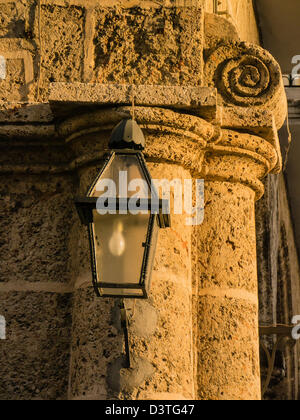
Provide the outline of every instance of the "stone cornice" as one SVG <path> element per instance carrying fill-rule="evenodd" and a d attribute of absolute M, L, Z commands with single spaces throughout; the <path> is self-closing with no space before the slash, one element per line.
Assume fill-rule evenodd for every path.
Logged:
<path fill-rule="evenodd" d="M 238 43 L 227 44 L 224 46 L 216 48 L 206 63 L 206 72 L 207 84 L 211 87 L 189 86 L 165 86 L 159 85 L 155 86 L 139 85 L 97 85 L 77 83 L 73 84 L 63 83 L 55 83 L 51 85 L 50 102 L 55 118 L 65 118 L 68 113 L 76 113 L 76 108 L 92 106 L 99 107 L 121 105 L 130 105 L 134 94 L 136 105 L 141 106 L 161 107 L 172 109 L 199 116 L 215 125 L 228 129 L 239 130 L 257 135 L 271 142 L 274 146 L 278 148 L 278 140 L 277 129 L 281 127 L 286 116 L 287 108 L 285 92 L 282 83 L 280 70 L 275 60 L 264 50 L 260 48 Z M 266 70 L 267 66 L 260 61 L 265 57 L 265 62 L 272 63 L 273 67 L 268 70 L 273 74 L 269 86 L 260 95 L 260 86 L 253 87 L 254 92 L 246 86 L 246 92 L 240 92 L 240 99 L 235 92 L 231 92 L 231 98 L 227 90 L 230 91 L 231 85 L 229 81 L 231 70 L 224 75 L 220 68 L 224 65 L 220 57 L 220 52 L 228 49 L 230 44 L 233 49 L 234 46 L 242 45 L 245 51 L 250 48 L 248 58 L 258 65 L 258 69 L 251 65 L 245 64 L 247 60 L 239 67 L 239 58 L 235 57 L 232 61 L 236 63 L 237 67 L 232 69 L 233 72 L 241 73 L 239 80 L 247 79 L 247 84 L 253 84 L 251 77 L 265 77 L 258 74 L 260 67 Z M 261 58 L 253 58 L 250 53 L 255 54 L 258 48 Z M 219 85 L 216 80 L 222 79 L 223 75 L 226 80 L 226 90 L 221 80 Z M 242 87 L 236 86 L 238 92 Z M 281 164 L 276 168 L 280 170 Z"/>
<path fill-rule="evenodd" d="M 76 111 L 80 107 L 107 107 L 119 105 L 130 105 L 134 93 L 136 105 L 145 106 L 163 107 L 177 110 L 199 116 L 224 128 L 249 132 L 264 138 L 278 147 L 277 129 L 282 125 L 286 115 L 286 99 L 279 66 L 270 54 L 261 48 L 250 44 L 238 42 L 233 31 L 233 41 L 227 38 L 219 43 L 210 45 L 205 54 L 205 86 L 158 86 L 115 84 L 111 85 L 76 83 L 55 83 L 51 85 L 50 96 L 50 102 L 53 114 L 48 120 L 47 129 L 38 127 L 39 117 L 38 112 L 36 121 L 32 121 L 31 127 L 21 115 L 19 122 L 15 117 L 16 106 L 23 113 L 26 108 L 38 108 L 42 104 L 15 104 L 7 105 L 0 115 L 0 137 L 45 137 L 54 136 L 53 127 L 54 118 L 63 119 L 69 114 Z"/>
<path fill-rule="evenodd" d="M 118 105 L 131 103 L 133 95 L 134 96 L 135 104 L 141 106 L 166 106 L 180 109 L 187 108 L 193 110 L 197 113 L 203 107 L 216 107 L 216 92 L 215 88 L 208 88 L 197 86 L 140 85 L 118 84 L 99 84 L 69 83 L 60 82 L 56 83 L 52 83 L 50 93 L 49 102 L 54 110 L 57 106 L 60 111 L 64 103 L 65 104 L 83 105 L 88 106 L 113 104 Z"/>
<path fill-rule="evenodd" d="M 51 83 L 49 102 L 54 114 L 60 117 L 70 112 L 72 108 L 85 107 L 92 107 L 127 105 L 131 104 L 133 99 L 136 106 L 147 106 L 164 107 L 177 110 L 187 110 L 195 115 L 211 120 L 216 119 L 217 101 L 216 89 L 214 87 L 186 86 L 143 85 L 113 84 L 96 84 L 74 83 L 61 83 Z"/>

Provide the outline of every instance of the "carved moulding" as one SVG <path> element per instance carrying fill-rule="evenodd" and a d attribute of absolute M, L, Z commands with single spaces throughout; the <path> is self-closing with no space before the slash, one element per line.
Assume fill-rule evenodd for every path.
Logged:
<path fill-rule="evenodd" d="M 208 57 L 205 64 L 205 78 L 207 86 L 216 87 L 218 94 L 218 104 L 222 109 L 220 123 L 221 127 L 253 133 L 270 141 L 273 146 L 278 149 L 279 145 L 277 131 L 283 124 L 287 114 L 287 102 L 283 84 L 281 71 L 279 65 L 269 52 L 258 46 L 248 43 L 233 41 L 219 44 L 216 48 L 209 50 Z M 279 172 L 281 168 L 281 161 L 278 161 L 274 171 Z"/>

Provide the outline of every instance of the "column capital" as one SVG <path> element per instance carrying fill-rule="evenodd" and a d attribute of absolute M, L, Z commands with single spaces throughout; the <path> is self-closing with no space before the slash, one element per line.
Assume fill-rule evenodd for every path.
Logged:
<path fill-rule="evenodd" d="M 135 111 L 135 118 L 143 130 L 146 138 L 145 156 L 151 160 L 179 164 L 205 179 L 244 184 L 254 190 L 258 200 L 263 194 L 263 185 L 260 180 L 270 172 L 277 172 L 280 168 L 280 149 L 278 145 L 254 134 L 242 133 L 228 129 L 222 128 L 197 116 L 163 108 L 136 106 Z M 76 165 L 80 166 L 91 161 L 100 160 L 106 152 L 110 132 L 117 123 L 124 118 L 129 117 L 132 110 L 130 106 L 119 106 L 119 107 L 99 109 L 74 116 L 63 121 L 58 127 L 59 134 L 63 137 L 77 153 Z"/>

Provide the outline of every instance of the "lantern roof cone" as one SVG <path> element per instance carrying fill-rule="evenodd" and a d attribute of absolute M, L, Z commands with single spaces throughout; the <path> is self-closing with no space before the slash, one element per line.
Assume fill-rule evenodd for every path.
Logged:
<path fill-rule="evenodd" d="M 111 137 L 109 143 L 109 149 L 124 149 L 143 150 L 145 147 L 145 140 L 144 135 L 141 129 L 135 120 L 129 119 L 124 119 L 116 126 L 112 132 Z"/>

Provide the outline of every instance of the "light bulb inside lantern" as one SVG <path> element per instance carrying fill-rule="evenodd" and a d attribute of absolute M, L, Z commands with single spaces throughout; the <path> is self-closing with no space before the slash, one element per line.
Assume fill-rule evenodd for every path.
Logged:
<path fill-rule="evenodd" d="M 126 246 L 125 237 L 124 239 L 123 232 L 124 228 L 122 223 L 121 222 L 117 222 L 114 224 L 114 228 L 112 236 L 109 241 L 109 249 L 112 255 L 119 257 L 124 253 Z"/>

